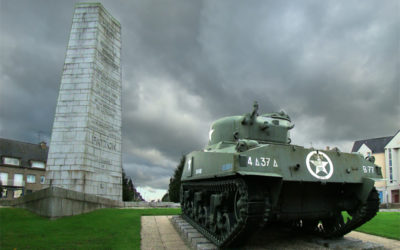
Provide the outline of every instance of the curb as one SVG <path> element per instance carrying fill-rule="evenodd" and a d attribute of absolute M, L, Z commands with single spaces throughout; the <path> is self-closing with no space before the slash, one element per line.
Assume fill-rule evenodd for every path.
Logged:
<path fill-rule="evenodd" d="M 172 216 L 170 219 L 174 227 L 180 235 L 185 242 L 189 248 L 196 250 L 217 250 L 218 248 L 217 246 L 212 243 L 207 239 L 196 229 L 187 222 L 180 216 Z"/>
<path fill-rule="evenodd" d="M 335 249 L 348 249 L 377 250 L 386 249 L 380 244 L 373 242 L 366 241 L 350 237 L 335 239 L 324 239 L 317 237 L 300 237 L 300 239 L 296 239 L 297 244 L 305 244 L 305 246 L 299 249 L 305 249 L 310 246 L 306 244 L 312 244 L 312 248 Z M 219 249 L 218 247 L 203 236 L 200 232 L 187 222 L 180 216 L 173 216 L 169 218 L 173 226 L 181 237 L 182 239 L 189 248 L 195 250 L 215 250 Z M 276 245 L 276 241 L 286 240 L 279 235 L 275 236 L 270 234 L 265 234 L 265 236 L 255 234 L 249 239 L 250 244 L 241 249 L 264 249 L 263 243 L 260 245 L 254 243 L 267 236 L 272 238 L 273 240 L 267 241 L 272 245 L 266 245 L 267 247 L 271 247 L 271 249 L 283 247 L 288 247 L 284 245 Z M 297 246 L 289 246 L 293 248 Z"/>

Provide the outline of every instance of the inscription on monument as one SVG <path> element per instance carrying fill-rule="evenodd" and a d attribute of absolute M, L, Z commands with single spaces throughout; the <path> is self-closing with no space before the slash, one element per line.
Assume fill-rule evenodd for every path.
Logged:
<path fill-rule="evenodd" d="M 97 136 L 93 134 L 92 133 L 91 140 L 92 144 L 93 144 L 99 147 L 105 148 L 111 150 L 116 151 L 116 143 L 110 142 Z"/>

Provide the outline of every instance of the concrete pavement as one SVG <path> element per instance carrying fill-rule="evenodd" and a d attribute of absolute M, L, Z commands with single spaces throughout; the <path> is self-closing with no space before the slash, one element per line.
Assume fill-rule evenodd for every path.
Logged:
<path fill-rule="evenodd" d="M 364 241 L 374 242 L 375 243 L 380 244 L 386 249 L 400 249 L 400 241 L 386 238 L 378 236 L 368 234 L 360 232 L 353 231 L 348 234 L 344 237 L 350 237 L 358 239 Z"/>
<path fill-rule="evenodd" d="M 282 234 L 267 229 L 266 233 L 261 231 L 252 236 L 247 245 L 244 249 L 255 249 L 259 250 L 264 249 L 335 249 L 339 248 L 356 249 L 400 249 L 400 241 L 385 238 L 353 231 L 340 240 L 335 241 L 313 240 L 299 236 L 294 235 Z M 178 216 L 141 216 L 142 225 L 141 230 L 141 250 L 159 249 L 188 250 L 190 249 L 184 241 L 191 245 L 193 249 L 203 250 L 216 249 L 212 244 L 195 230 Z M 175 228 L 179 229 L 179 234 Z"/>
<path fill-rule="evenodd" d="M 172 225 L 170 221 L 171 216 L 141 216 L 141 249 L 144 250 L 187 250 L 189 249 L 181 238 L 180 236 Z"/>

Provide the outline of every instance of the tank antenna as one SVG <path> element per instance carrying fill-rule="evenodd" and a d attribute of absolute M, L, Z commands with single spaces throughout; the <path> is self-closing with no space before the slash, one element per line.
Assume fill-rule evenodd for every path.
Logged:
<path fill-rule="evenodd" d="M 258 116 L 258 113 L 257 112 L 259 107 L 257 101 L 255 101 L 253 106 L 253 110 L 251 115 L 251 119 L 254 119 L 255 116 Z"/>

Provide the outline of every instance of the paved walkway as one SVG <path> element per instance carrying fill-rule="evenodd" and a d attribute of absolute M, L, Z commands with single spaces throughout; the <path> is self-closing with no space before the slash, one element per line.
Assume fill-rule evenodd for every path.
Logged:
<path fill-rule="evenodd" d="M 141 221 L 142 225 L 141 230 L 141 250 L 156 250 L 160 249 L 169 250 L 189 250 L 189 249 L 173 226 L 170 220 L 171 216 L 142 216 Z M 388 239 L 383 237 L 376 236 L 353 231 L 346 235 L 345 238 L 362 240 L 364 242 L 373 242 L 381 245 L 386 249 L 400 249 L 400 241 Z M 300 249 L 325 248 L 320 245 L 316 245 L 312 243 L 303 241 L 298 241 L 296 248 Z M 281 247 L 271 247 L 273 246 L 272 242 L 268 242 L 267 248 L 256 248 L 259 249 L 287 248 L 283 245 L 278 245 Z"/>
<path fill-rule="evenodd" d="M 381 208 L 380 210 L 379 208 L 379 212 L 400 212 L 400 208 L 390 209 L 385 209 Z"/>
<path fill-rule="evenodd" d="M 350 237 L 364 241 L 367 241 L 380 244 L 386 249 L 400 249 L 400 241 L 396 240 L 394 240 L 378 236 L 368 234 L 354 231 L 351 232 L 344 237 Z"/>
<path fill-rule="evenodd" d="M 163 250 L 187 250 L 189 249 L 185 244 L 177 232 L 172 225 L 170 221 L 171 216 L 141 216 L 141 250 Z"/>

